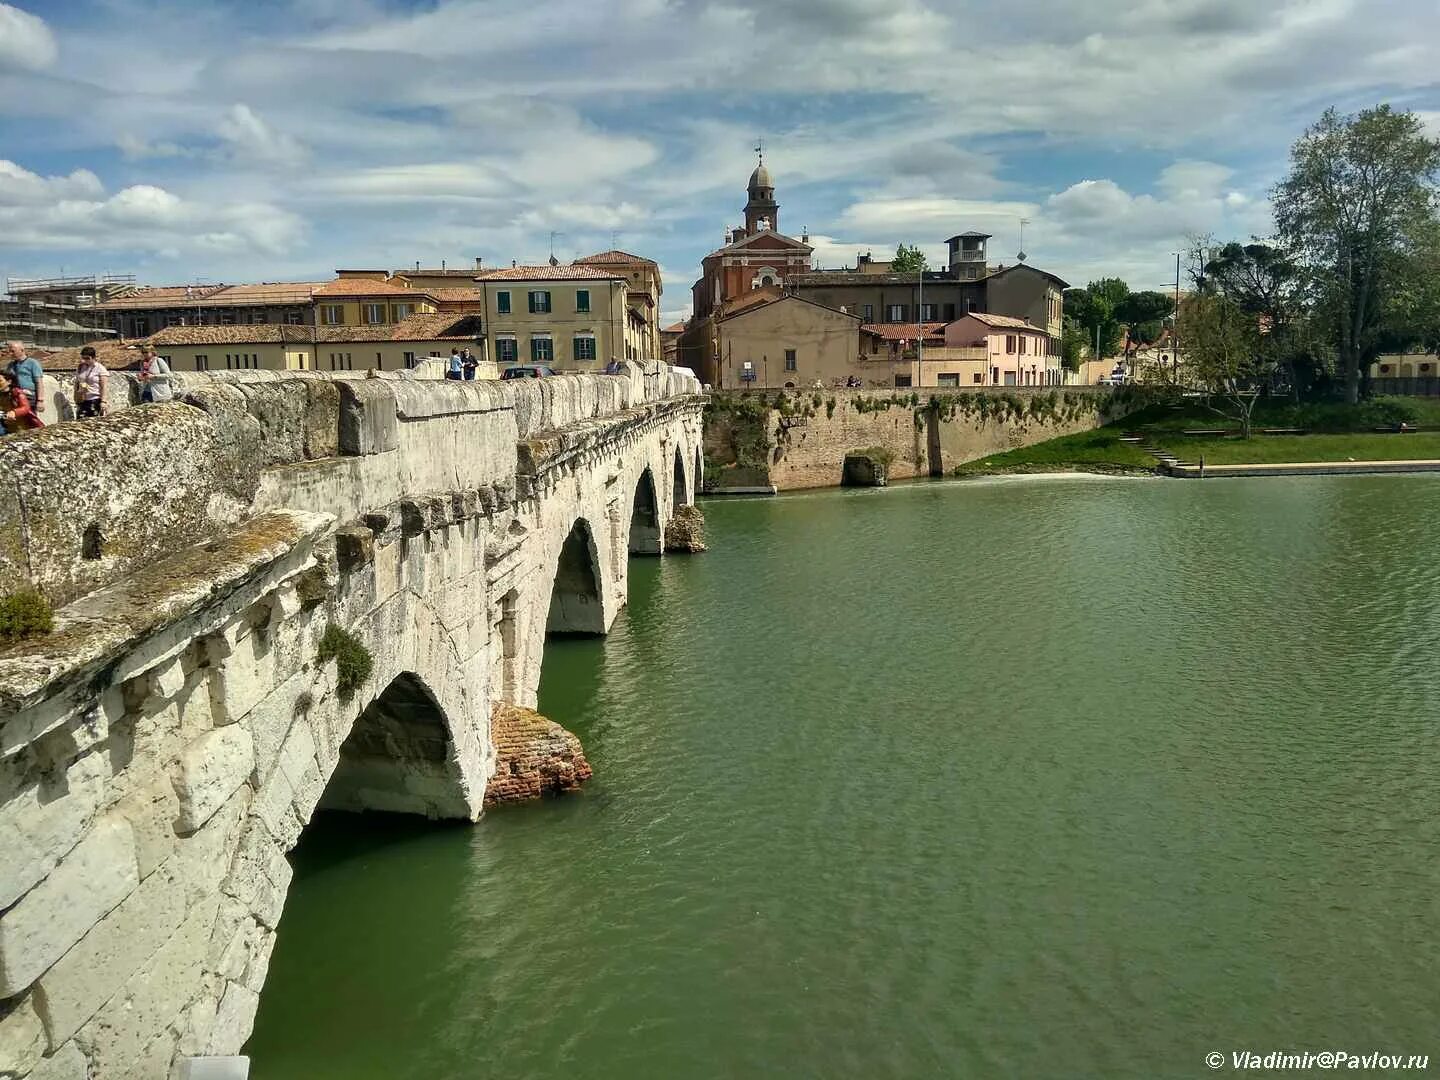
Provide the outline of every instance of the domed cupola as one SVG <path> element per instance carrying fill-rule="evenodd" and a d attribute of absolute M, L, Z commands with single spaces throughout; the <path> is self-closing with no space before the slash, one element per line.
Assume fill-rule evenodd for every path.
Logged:
<path fill-rule="evenodd" d="M 765 223 L 764 227 L 771 230 L 778 230 L 778 204 L 775 200 L 773 183 L 770 174 L 763 161 L 763 152 L 761 152 L 757 166 L 750 176 L 747 191 L 748 198 L 745 208 L 745 221 L 747 235 L 753 235 L 761 229 L 761 221 Z"/>

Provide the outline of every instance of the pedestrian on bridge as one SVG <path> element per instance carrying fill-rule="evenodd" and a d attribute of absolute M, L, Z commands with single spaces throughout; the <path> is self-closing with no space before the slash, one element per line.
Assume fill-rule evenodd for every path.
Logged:
<path fill-rule="evenodd" d="M 81 358 L 74 377 L 73 392 L 77 418 L 91 418 L 100 416 L 107 412 L 108 371 L 98 360 L 96 349 L 92 345 L 81 348 Z"/>
<path fill-rule="evenodd" d="M 146 344 L 141 346 L 141 368 L 138 376 L 141 386 L 140 399 L 142 403 L 154 403 L 171 401 L 173 397 L 172 380 L 172 371 L 165 359 L 157 355 L 153 346 Z"/>
<path fill-rule="evenodd" d="M 11 403 L 11 409 L 5 413 L 7 430 L 18 430 L 10 425 L 12 414 L 17 411 L 34 419 L 34 423 L 23 423 L 24 427 L 42 426 L 38 416 L 44 373 L 39 361 L 27 355 L 23 346 L 19 341 L 6 342 L 5 355 L 7 362 L 4 373 L 8 381 L 6 397 Z M 15 395 L 23 395 L 23 404 L 17 404 L 21 399 Z"/>

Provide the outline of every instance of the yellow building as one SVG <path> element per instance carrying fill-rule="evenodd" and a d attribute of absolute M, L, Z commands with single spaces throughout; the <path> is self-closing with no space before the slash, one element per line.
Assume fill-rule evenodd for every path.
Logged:
<path fill-rule="evenodd" d="M 566 265 L 518 266 L 483 272 L 476 278 L 481 291 L 487 353 L 502 369 L 516 364 L 545 364 L 564 371 L 601 371 L 609 361 L 627 359 L 627 342 L 633 344 L 636 335 L 628 303 L 629 278 L 624 274 L 590 265 L 570 264 Z"/>
<path fill-rule="evenodd" d="M 195 326 L 167 328 L 147 339 L 174 369 L 181 371 L 255 369 L 278 370 L 394 370 L 412 367 L 427 356 L 448 357 L 453 348 L 469 348 L 478 359 L 485 360 L 484 345 L 479 316 L 442 314 L 414 315 L 398 323 L 380 326 L 317 326 L 264 325 L 217 327 Z"/>
<path fill-rule="evenodd" d="M 718 356 L 715 372 L 718 386 L 729 388 L 750 386 L 803 388 L 817 385 L 843 387 L 861 371 L 861 318 L 791 294 L 779 294 L 778 290 L 752 293 L 715 320 Z"/>
<path fill-rule="evenodd" d="M 337 270 L 337 279 L 313 289 L 312 298 L 315 311 L 314 322 L 317 327 L 342 327 L 379 326 L 398 323 L 414 315 L 433 314 L 439 309 L 438 300 L 424 291 L 391 281 L 387 272 L 382 270 Z"/>
<path fill-rule="evenodd" d="M 626 359 L 655 360 L 662 358 L 663 346 L 659 323 L 660 299 L 663 289 L 659 267 L 655 261 L 618 250 L 610 250 L 575 260 L 577 265 L 586 265 L 623 275 L 627 280 L 627 306 L 638 318 L 640 325 L 632 337 L 633 353 L 627 350 Z"/>

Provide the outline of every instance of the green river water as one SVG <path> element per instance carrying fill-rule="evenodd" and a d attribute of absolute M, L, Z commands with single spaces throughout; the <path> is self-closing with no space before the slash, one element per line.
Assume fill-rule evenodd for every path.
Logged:
<path fill-rule="evenodd" d="M 540 708 L 580 734 L 597 775 L 581 796 L 489 813 L 478 826 L 321 814 L 303 837 L 250 1052 L 256 1080 L 502 1078 L 1205 1077 L 1208 1052 L 1343 1049 L 1440 1055 L 1440 487 L 1429 477 L 1162 481 L 1079 477 L 934 483 L 704 504 L 712 550 L 703 556 L 631 561 L 630 603 L 607 639 L 548 643 Z"/>

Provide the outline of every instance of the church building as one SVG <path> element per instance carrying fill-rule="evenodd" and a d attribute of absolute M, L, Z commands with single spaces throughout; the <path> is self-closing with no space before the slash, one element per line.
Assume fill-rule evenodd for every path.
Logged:
<path fill-rule="evenodd" d="M 802 239 L 798 240 L 780 233 L 773 183 L 762 157 L 749 179 L 744 225 L 726 231 L 724 246 L 703 257 L 701 278 L 692 286 L 693 314 L 696 319 L 704 319 L 725 305 L 761 288 L 784 287 L 789 279 L 809 271 L 812 248 Z"/>

